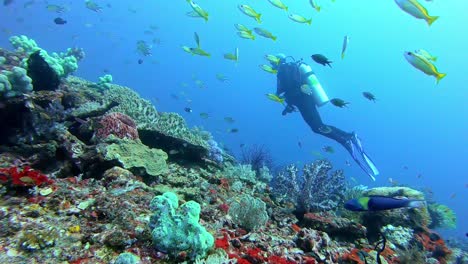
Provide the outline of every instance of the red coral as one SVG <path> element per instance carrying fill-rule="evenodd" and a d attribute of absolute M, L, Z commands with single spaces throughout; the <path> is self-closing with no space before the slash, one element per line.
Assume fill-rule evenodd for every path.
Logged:
<path fill-rule="evenodd" d="M 297 263 L 295 261 L 291 261 L 286 259 L 279 256 L 272 256 L 268 257 L 268 263 L 277 264 L 293 264 Z"/>
<path fill-rule="evenodd" d="M 342 257 L 343 262 L 344 261 L 348 261 L 352 263 L 362 264 L 366 263 L 360 258 L 359 253 L 362 250 L 356 249 L 358 248 L 353 248 L 349 253 L 345 253 Z"/>
<path fill-rule="evenodd" d="M 128 116 L 124 114 L 120 113 L 109 113 L 101 118 L 98 124 L 98 127 L 96 131 L 96 137 L 103 139 L 107 138 L 110 134 L 122 139 L 124 138 L 131 139 L 138 139 L 139 137 L 136 125 L 134 121 Z"/>
<path fill-rule="evenodd" d="M 45 175 L 38 171 L 32 169 L 28 166 L 25 166 L 21 171 L 17 166 L 13 166 L 9 168 L 0 168 L 0 182 L 8 184 L 13 187 L 27 187 L 40 186 L 46 184 L 52 184 L 53 180 L 50 179 Z"/>
<path fill-rule="evenodd" d="M 426 250 L 432 252 L 432 257 L 436 258 L 439 262 L 443 264 L 447 263 L 447 257 L 452 253 L 450 249 L 446 246 L 444 240 L 436 233 L 427 229 L 420 232 L 415 235 L 416 238 L 422 245 Z"/>
<path fill-rule="evenodd" d="M 223 238 L 219 238 L 215 240 L 215 247 L 217 248 L 221 248 L 225 250 L 227 250 L 229 246 L 229 238 L 227 234 L 225 232 L 223 235 Z"/>

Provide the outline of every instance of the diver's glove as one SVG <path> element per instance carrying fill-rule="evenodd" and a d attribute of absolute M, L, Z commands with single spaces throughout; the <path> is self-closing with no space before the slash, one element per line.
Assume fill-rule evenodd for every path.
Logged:
<path fill-rule="evenodd" d="M 375 175 L 376 177 L 379 173 L 379 172 L 375 165 L 368 155 L 364 152 L 361 142 L 356 133 L 353 132 L 351 136 L 347 141 L 347 148 L 350 153 L 355 161 L 366 173 L 374 182 L 375 180 Z"/>

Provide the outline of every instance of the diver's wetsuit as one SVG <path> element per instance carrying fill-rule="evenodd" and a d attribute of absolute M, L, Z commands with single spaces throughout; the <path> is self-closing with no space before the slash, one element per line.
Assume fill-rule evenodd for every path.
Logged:
<path fill-rule="evenodd" d="M 295 62 L 281 63 L 278 68 L 277 79 L 277 90 L 276 94 L 279 96 L 284 93 L 285 100 L 287 104 L 287 108 L 283 111 L 283 115 L 293 111 L 293 107 L 297 107 L 306 123 L 307 123 L 314 133 L 320 134 L 336 141 L 345 147 L 350 152 L 348 141 L 353 135 L 333 126 L 327 125 L 323 123 L 312 96 L 304 93 L 301 90 L 301 85 L 305 84 L 305 78 L 302 78 L 300 73 L 298 70 L 298 64 Z"/>

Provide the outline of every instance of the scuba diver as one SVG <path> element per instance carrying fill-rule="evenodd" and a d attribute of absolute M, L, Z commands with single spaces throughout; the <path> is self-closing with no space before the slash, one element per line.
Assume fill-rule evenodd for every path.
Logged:
<path fill-rule="evenodd" d="M 379 173 L 376 167 L 369 157 L 364 151 L 359 138 L 355 132 L 349 133 L 331 125 L 327 125 L 323 123 L 317 108 L 327 103 L 329 99 L 311 68 L 311 67 L 301 60 L 296 61 L 290 56 L 287 57 L 283 54 L 277 54 L 279 61 L 278 65 L 272 65 L 277 71 L 277 88 L 276 95 L 285 99 L 286 106 L 282 113 L 284 115 L 294 112 L 298 110 L 301 114 L 304 120 L 314 132 L 334 140 L 342 145 L 351 155 L 356 162 L 366 173 L 373 181 Z M 290 62 L 286 61 L 289 57 L 292 61 Z"/>

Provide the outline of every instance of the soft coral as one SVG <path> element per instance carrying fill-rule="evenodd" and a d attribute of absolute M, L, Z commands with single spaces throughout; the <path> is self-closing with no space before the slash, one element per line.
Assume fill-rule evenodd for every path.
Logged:
<path fill-rule="evenodd" d="M 51 184 L 54 182 L 45 175 L 38 171 L 34 170 L 28 166 L 25 166 L 21 171 L 17 166 L 13 166 L 9 168 L 0 168 L 0 182 L 8 184 L 13 187 L 27 187 L 40 186 L 46 184 Z"/>

